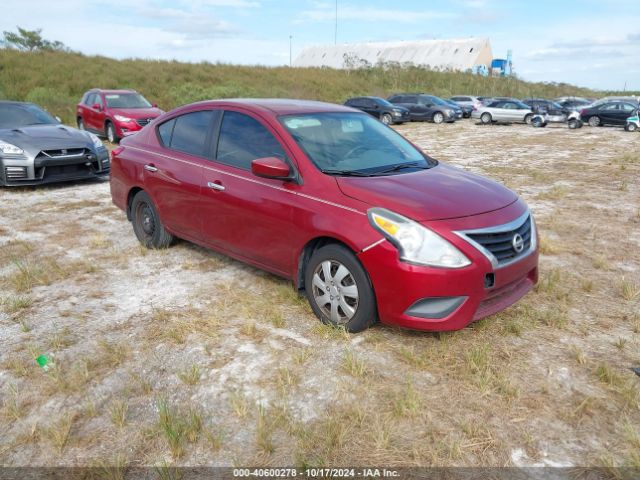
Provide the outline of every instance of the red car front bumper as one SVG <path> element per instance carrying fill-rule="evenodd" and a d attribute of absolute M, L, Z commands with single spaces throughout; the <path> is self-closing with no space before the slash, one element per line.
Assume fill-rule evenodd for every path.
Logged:
<path fill-rule="evenodd" d="M 463 242 L 456 242 L 456 246 L 472 261 L 471 265 L 460 269 L 443 269 L 410 264 L 399 260 L 398 250 L 388 241 L 383 242 L 359 254 L 359 258 L 368 272 L 377 298 L 378 312 L 381 322 L 413 329 L 432 331 L 445 331 L 462 329 L 470 323 L 498 312 L 517 302 L 534 286 L 538 279 L 538 252 L 537 248 L 513 263 L 501 268 L 494 268 L 489 260 L 472 246 Z M 433 309 L 438 310 L 435 314 L 422 314 Z M 489 287 L 485 287 L 488 277 L 493 284 Z M 413 312 L 421 312 L 417 317 Z"/>

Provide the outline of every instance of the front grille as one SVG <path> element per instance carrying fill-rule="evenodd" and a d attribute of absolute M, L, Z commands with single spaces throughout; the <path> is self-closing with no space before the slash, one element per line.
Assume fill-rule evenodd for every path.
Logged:
<path fill-rule="evenodd" d="M 27 172 L 27 167 L 19 166 L 6 166 L 5 169 L 5 176 L 7 180 L 19 180 L 26 179 L 28 175 Z"/>
<path fill-rule="evenodd" d="M 137 119 L 136 122 L 138 125 L 143 127 L 150 123 L 153 119 L 154 118 L 149 118 L 145 119 Z"/>
<path fill-rule="evenodd" d="M 61 165 L 49 166 L 45 168 L 44 174 L 44 178 L 71 176 L 75 176 L 85 174 L 91 174 L 91 168 L 83 164 L 72 164 L 70 165 Z"/>
<path fill-rule="evenodd" d="M 71 149 L 65 149 L 45 150 L 41 151 L 40 155 L 47 157 L 53 158 L 74 157 L 80 157 L 90 153 L 87 149 L 83 148 L 75 148 Z"/>
<path fill-rule="evenodd" d="M 498 267 L 510 263 L 520 257 L 528 254 L 532 245 L 532 222 L 530 214 L 527 213 L 525 217 L 517 220 L 507 225 L 484 229 L 462 232 L 468 239 L 479 246 L 495 258 Z M 515 249 L 519 244 L 523 245 L 521 249 Z M 520 243 L 518 236 L 522 239 Z"/>

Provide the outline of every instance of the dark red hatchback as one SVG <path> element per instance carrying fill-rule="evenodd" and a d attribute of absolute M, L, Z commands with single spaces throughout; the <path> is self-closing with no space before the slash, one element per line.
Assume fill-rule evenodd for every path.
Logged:
<path fill-rule="evenodd" d="M 139 240 L 149 248 L 169 247 L 175 236 L 205 246 L 292 280 L 297 289 L 305 292 L 315 313 L 322 321 L 344 326 L 351 331 L 360 331 L 376 321 L 424 330 L 455 330 L 515 303 L 531 289 L 538 277 L 538 254 L 535 222 L 525 203 L 513 192 L 493 181 L 435 161 L 386 125 L 355 109 L 326 103 L 292 100 L 246 100 L 206 101 L 181 107 L 163 115 L 136 135 L 126 137 L 112 154 L 111 191 L 114 203 L 125 211 Z"/>

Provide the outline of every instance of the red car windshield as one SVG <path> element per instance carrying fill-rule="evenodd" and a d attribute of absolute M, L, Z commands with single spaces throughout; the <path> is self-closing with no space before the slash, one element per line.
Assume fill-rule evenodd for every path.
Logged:
<path fill-rule="evenodd" d="M 105 94 L 106 105 L 111 108 L 151 108 L 152 106 L 143 96 L 137 93 L 124 93 L 120 94 Z"/>
<path fill-rule="evenodd" d="M 297 115 L 288 115 L 280 117 L 280 121 L 318 169 L 325 173 L 336 175 L 369 176 L 394 173 L 402 171 L 425 169 L 435 165 L 435 161 L 425 156 L 403 137 L 374 118 L 364 114 L 354 113 L 332 113 L 327 112 Z"/>

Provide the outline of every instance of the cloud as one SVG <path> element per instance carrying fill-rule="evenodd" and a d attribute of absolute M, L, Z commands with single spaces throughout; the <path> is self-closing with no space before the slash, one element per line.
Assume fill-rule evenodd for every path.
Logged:
<path fill-rule="evenodd" d="M 339 6 L 338 11 L 338 21 L 351 20 L 365 22 L 387 22 L 410 23 L 416 23 L 427 20 L 435 20 L 439 19 L 454 18 L 453 14 L 442 11 L 416 10 L 417 11 L 394 9 L 385 9 L 370 7 L 358 7 L 346 6 Z M 322 2 L 316 2 L 311 10 L 302 11 L 297 18 L 297 23 L 302 23 L 306 21 L 322 22 L 335 20 L 335 5 Z"/>
<path fill-rule="evenodd" d="M 184 36 L 185 40 L 202 40 L 233 36 L 239 34 L 241 30 L 230 22 L 218 19 L 210 15 L 197 12 L 188 12 L 181 10 L 170 8 L 162 9 L 146 9 L 142 12 L 147 18 L 157 20 L 161 23 L 162 28 L 166 31 L 178 33 Z"/>

